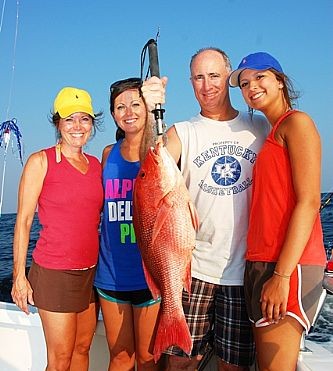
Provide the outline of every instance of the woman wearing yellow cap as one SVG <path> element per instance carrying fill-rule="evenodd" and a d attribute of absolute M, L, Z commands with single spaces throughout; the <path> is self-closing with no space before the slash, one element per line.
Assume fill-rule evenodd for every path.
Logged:
<path fill-rule="evenodd" d="M 12 298 L 19 308 L 29 315 L 29 304 L 37 306 L 42 323 L 47 347 L 47 370 L 88 370 L 88 354 L 96 323 L 97 315 L 96 304 L 93 299 L 92 285 L 97 261 L 99 244 L 98 229 L 103 198 L 103 190 L 101 180 L 101 167 L 98 159 L 83 152 L 83 147 L 94 133 L 100 121 L 100 114 L 94 114 L 90 96 L 86 91 L 71 87 L 65 87 L 58 94 L 54 102 L 52 121 L 57 131 L 59 140 L 57 145 L 32 154 L 25 165 L 20 182 L 18 198 L 18 207 L 14 238 L 14 260 Z M 37 207 L 41 229 L 39 238 L 33 251 L 33 260 L 27 279 L 25 271 L 27 252 L 32 221 Z"/>

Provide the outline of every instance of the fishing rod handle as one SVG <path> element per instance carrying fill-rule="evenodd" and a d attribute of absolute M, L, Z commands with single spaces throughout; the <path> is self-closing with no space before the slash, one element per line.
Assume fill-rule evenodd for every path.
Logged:
<path fill-rule="evenodd" d="M 157 46 L 156 40 L 152 39 L 151 38 L 148 42 L 149 64 L 150 72 L 151 76 L 155 76 L 159 78 L 160 78 L 159 65 Z M 153 111 L 156 123 L 156 131 L 158 136 L 160 136 L 164 134 L 163 118 L 164 109 L 162 109 L 161 104 L 157 104 L 156 103 L 155 108 Z"/>
<path fill-rule="evenodd" d="M 155 40 L 154 39 L 150 39 L 148 42 L 149 61 L 149 65 L 150 71 L 151 76 L 155 76 L 159 78 L 160 78 L 159 66 L 158 53 L 157 48 L 157 44 Z"/>

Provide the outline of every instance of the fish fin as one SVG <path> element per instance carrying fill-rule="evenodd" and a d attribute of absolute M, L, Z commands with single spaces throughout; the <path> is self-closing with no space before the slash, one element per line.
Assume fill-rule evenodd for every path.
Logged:
<path fill-rule="evenodd" d="M 154 351 L 154 359 L 156 363 L 158 361 L 163 351 L 164 351 L 169 347 L 173 345 L 180 347 L 185 353 L 190 354 L 192 349 L 193 344 L 189 330 L 184 316 L 180 318 L 167 316 L 162 314 L 159 323 L 155 340 Z"/>
<path fill-rule="evenodd" d="M 143 268 L 146 281 L 150 291 L 155 301 L 158 297 L 160 297 L 161 296 L 160 291 L 154 280 L 152 276 L 149 272 L 145 265 L 144 261 L 142 259 Z"/>
<path fill-rule="evenodd" d="M 192 281 L 191 272 L 191 263 L 190 261 L 185 271 L 183 286 L 185 290 L 189 295 L 189 299 L 190 298 L 191 286 L 191 279 Z"/>
<path fill-rule="evenodd" d="M 195 207 L 191 201 L 188 204 L 192 221 L 193 226 L 196 231 L 198 231 L 199 227 L 199 219 L 197 211 Z"/>
<path fill-rule="evenodd" d="M 152 240 L 151 244 L 153 245 L 158 235 L 163 226 L 165 221 L 170 214 L 170 210 L 171 210 L 173 206 L 173 202 L 170 202 L 168 195 L 163 198 L 163 199 L 160 205 L 159 204 L 159 209 L 155 220 L 152 235 Z"/>

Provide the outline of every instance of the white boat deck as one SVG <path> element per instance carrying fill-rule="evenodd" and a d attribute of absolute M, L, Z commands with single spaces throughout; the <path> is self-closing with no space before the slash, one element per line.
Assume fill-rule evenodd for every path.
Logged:
<path fill-rule="evenodd" d="M 31 313 L 27 315 L 21 311 L 13 303 L 8 303 L 0 302 L 0 371 L 40 371 L 45 369 L 46 363 L 46 350 L 43 332 L 39 316 L 35 308 L 30 306 Z M 108 367 L 108 356 L 109 352 L 107 346 L 103 321 L 99 319 L 90 354 L 90 371 L 106 371 Z"/>
<path fill-rule="evenodd" d="M 8 303 L 0 302 L 0 371 L 40 371 L 45 369 L 46 361 L 46 352 L 43 332 L 39 316 L 34 307 L 30 307 L 32 313 L 28 316 L 17 308 L 14 304 Z M 299 362 L 297 371 L 326 371 L 333 370 L 333 354 L 318 344 L 307 341 L 305 343 L 307 350 L 300 352 Z M 99 319 L 91 350 L 90 357 L 90 371 L 106 371 L 108 366 L 108 349 L 106 341 L 104 327 L 102 319 Z M 216 371 L 216 364 L 214 355 L 203 371 Z"/>

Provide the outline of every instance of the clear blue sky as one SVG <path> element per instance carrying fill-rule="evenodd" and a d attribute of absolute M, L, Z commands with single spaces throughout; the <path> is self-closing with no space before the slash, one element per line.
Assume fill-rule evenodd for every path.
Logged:
<path fill-rule="evenodd" d="M 198 1 L 174 0 L 159 1 L 65 0 L 19 0 L 18 35 L 17 39 L 12 100 L 8 105 L 11 84 L 16 16 L 16 0 L 0 0 L 1 11 L 4 5 L 4 15 L 0 38 L 0 121 L 16 117 L 24 138 L 25 160 L 32 152 L 53 145 L 55 141 L 54 131 L 47 119 L 57 92 L 64 86 L 77 86 L 87 90 L 92 94 L 95 110 L 104 110 L 104 131 L 98 133 L 85 150 L 100 158 L 103 147 L 114 140 L 114 123 L 109 114 L 108 95 L 110 83 L 118 79 L 140 75 L 140 56 L 143 45 L 160 30 L 158 48 L 161 75 L 169 76 L 165 120 L 168 126 L 175 122 L 191 117 L 198 112 L 198 106 L 193 94 L 189 79 L 189 61 L 192 54 L 202 47 L 215 46 L 225 50 L 230 57 L 233 67 L 237 66 L 242 57 L 254 51 L 268 51 L 276 57 L 302 94 L 298 107 L 309 113 L 315 121 L 321 135 L 323 147 L 322 190 L 327 192 L 333 188 L 332 150 L 333 142 L 332 108 L 333 104 L 333 21 L 333 0 L 308 1 L 227 0 Z M 17 186 L 22 167 L 10 150 L 7 157 L 7 165 L 2 213 L 16 212 Z M 234 106 L 240 109 L 246 109 L 238 89 L 233 89 L 231 95 Z M 3 151 L 0 147 L 0 175 L 3 169 Z"/>

